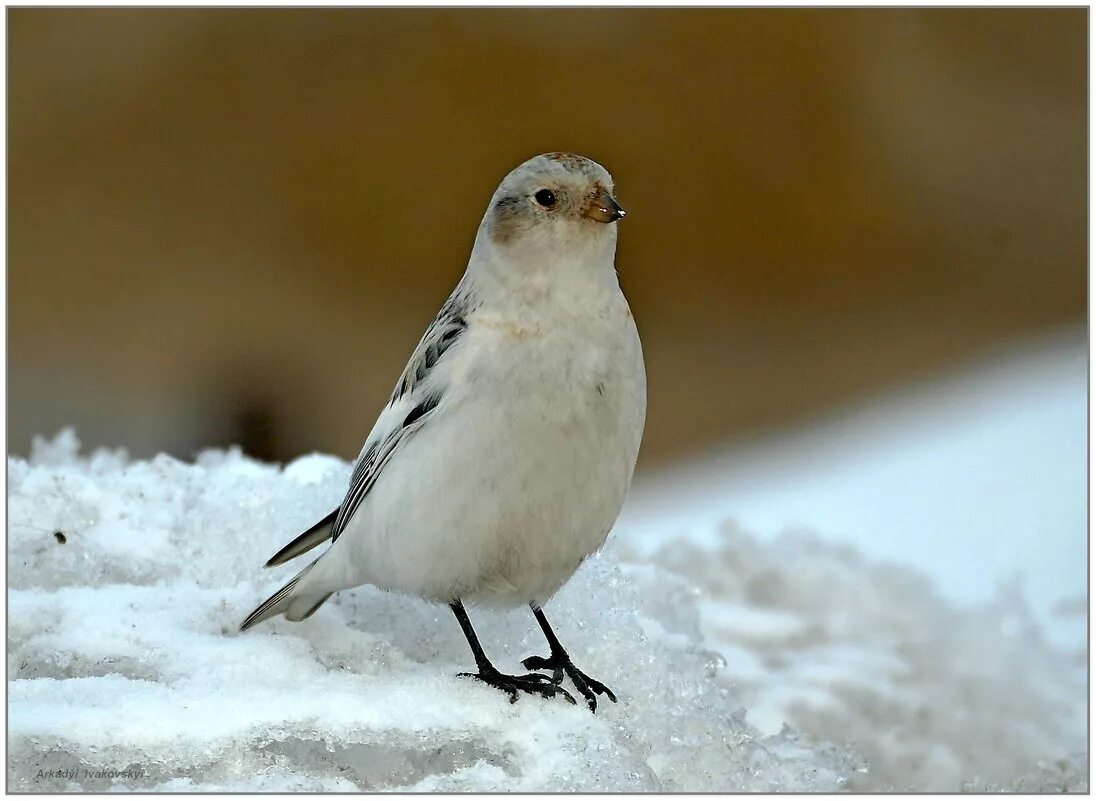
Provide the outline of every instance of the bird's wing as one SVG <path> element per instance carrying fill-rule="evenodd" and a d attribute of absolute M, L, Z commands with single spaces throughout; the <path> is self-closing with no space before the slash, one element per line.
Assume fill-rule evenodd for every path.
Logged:
<path fill-rule="evenodd" d="M 339 510 L 337 508 L 321 520 L 299 535 L 268 560 L 264 567 L 268 568 L 280 565 L 295 558 L 331 538 L 332 526 Z"/>
<path fill-rule="evenodd" d="M 374 440 L 362 456 L 355 470 L 355 478 L 351 483 L 347 494 L 336 515 L 331 534 L 333 541 L 337 540 L 369 491 L 373 487 L 385 466 L 406 440 L 425 423 L 427 417 L 436 407 L 441 397 L 437 394 L 429 394 L 410 410 L 398 425 L 387 432 L 382 439 Z"/>
<path fill-rule="evenodd" d="M 413 393 L 422 383 L 442 357 L 467 329 L 465 315 L 467 311 L 467 299 L 461 285 L 457 286 L 427 330 L 414 351 L 390 398 L 389 407 L 397 403 L 409 393 Z"/>
<path fill-rule="evenodd" d="M 412 354 L 386 406 L 365 443 L 353 470 L 348 491 L 335 516 L 331 531 L 332 542 L 337 540 L 387 464 L 410 437 L 424 425 L 445 394 L 445 381 L 438 378 L 436 367 L 468 327 L 465 318 L 467 307 L 466 295 L 459 284 L 427 330 Z"/>
<path fill-rule="evenodd" d="M 444 395 L 444 381 L 427 381 L 436 373 L 435 368 L 450 348 L 456 343 L 467 328 L 465 317 L 466 303 L 459 285 L 420 340 L 395 387 L 387 405 L 366 441 L 352 474 L 347 494 L 335 517 L 332 529 L 332 541 L 337 540 L 389 461 L 407 439 L 423 426 Z"/>
<path fill-rule="evenodd" d="M 445 380 L 439 377 L 436 367 L 466 329 L 467 297 L 459 284 L 429 327 L 413 352 L 387 404 L 366 440 L 352 473 L 347 494 L 340 506 L 289 543 L 267 562 L 266 567 L 279 565 L 304 553 L 329 539 L 337 540 L 391 458 L 398 452 L 400 445 L 424 425 L 445 394 Z"/>

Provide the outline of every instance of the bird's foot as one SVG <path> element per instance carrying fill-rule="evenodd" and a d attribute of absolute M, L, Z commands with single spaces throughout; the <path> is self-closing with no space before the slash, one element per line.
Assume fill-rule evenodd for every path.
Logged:
<path fill-rule="evenodd" d="M 504 674 L 491 667 L 486 670 L 482 669 L 477 673 L 459 673 L 458 677 L 468 677 L 476 679 L 509 694 L 512 705 L 517 701 L 519 691 L 548 698 L 558 695 L 563 697 L 572 704 L 577 703 L 570 693 L 548 678 L 538 673 L 532 673 L 521 676 L 513 676 Z"/>
<path fill-rule="evenodd" d="M 548 657 L 531 656 L 522 661 L 522 665 L 529 670 L 553 670 L 551 683 L 558 686 L 562 683 L 564 673 L 570 678 L 575 687 L 586 700 L 591 712 L 595 712 L 597 705 L 596 696 L 600 694 L 609 698 L 613 703 L 617 702 L 615 695 L 608 687 L 584 673 L 575 666 L 568 655 L 564 653 L 554 653 Z"/>

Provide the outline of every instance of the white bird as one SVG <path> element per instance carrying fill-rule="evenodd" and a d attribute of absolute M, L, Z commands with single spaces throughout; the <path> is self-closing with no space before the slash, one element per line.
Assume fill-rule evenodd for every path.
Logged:
<path fill-rule="evenodd" d="M 597 693 L 616 701 L 612 691 L 576 668 L 550 627 L 541 608 L 587 558 L 602 547 L 622 507 L 633 474 L 645 420 L 646 379 L 639 335 L 614 267 L 618 221 L 626 214 L 615 200 L 610 174 L 593 160 L 567 153 L 550 153 L 527 160 L 502 180 L 480 225 L 465 274 L 420 341 L 358 456 L 343 504 L 272 557 L 266 567 L 282 564 L 331 538 L 332 546 L 244 620 L 241 630 L 280 613 L 293 622 L 309 617 L 336 591 L 368 584 L 450 605 L 467 638 L 478 667 L 473 677 L 518 697 L 518 691 L 575 699 L 560 686 L 565 673 L 594 711 Z M 493 606 L 530 605 L 547 639 L 551 653 L 522 661 L 528 670 L 552 670 L 552 674 L 503 675 L 485 656 L 462 601 Z"/>

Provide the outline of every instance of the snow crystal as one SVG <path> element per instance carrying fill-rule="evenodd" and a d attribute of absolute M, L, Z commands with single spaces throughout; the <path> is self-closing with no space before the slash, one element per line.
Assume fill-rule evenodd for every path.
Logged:
<path fill-rule="evenodd" d="M 340 501 L 351 468 L 339 459 L 313 454 L 282 468 L 248 459 L 237 450 L 203 452 L 192 465 L 165 456 L 132 462 L 122 450 L 82 457 L 73 431 L 35 442 L 30 460 L 9 457 L 8 785 L 10 790 L 300 791 L 814 791 L 852 789 L 1087 789 L 1082 669 L 1045 645 L 1016 597 L 979 612 L 958 612 L 917 576 L 801 535 L 762 545 L 729 525 L 715 550 L 676 540 L 650 555 L 631 548 L 622 529 L 602 554 L 588 562 L 545 610 L 579 666 L 616 690 L 620 704 L 600 703 L 597 715 L 555 699 L 524 697 L 512 706 L 499 691 L 454 675 L 472 666 L 466 643 L 448 609 L 367 587 L 341 593 L 304 624 L 275 620 L 240 635 L 238 621 L 297 569 L 260 570 L 268 556 Z M 544 651 L 544 641 L 527 610 L 500 612 L 471 608 L 472 620 L 499 669 L 518 673 L 520 658 Z"/>

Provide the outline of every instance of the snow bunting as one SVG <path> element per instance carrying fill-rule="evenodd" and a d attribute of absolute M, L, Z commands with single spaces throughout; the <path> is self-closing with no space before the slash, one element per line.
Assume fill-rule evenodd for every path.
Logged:
<path fill-rule="evenodd" d="M 639 335 L 614 267 L 618 223 L 626 214 L 614 198 L 612 178 L 599 163 L 573 154 L 553 153 L 533 157 L 512 171 L 497 188 L 479 228 L 466 272 L 419 343 L 361 450 L 343 504 L 275 554 L 265 566 L 277 566 L 330 539 L 331 546 L 242 622 L 242 630 L 279 613 L 294 622 L 310 617 L 334 592 L 367 583 L 450 605 L 477 661 L 474 678 L 505 691 L 514 702 L 520 691 L 575 700 L 561 685 L 565 674 L 594 711 L 599 693 L 615 701 L 612 691 L 576 668 L 546 620 L 542 606 L 604 542 L 619 513 L 632 478 L 645 420 L 646 380 Z M 485 655 L 462 602 L 498 606 L 530 605 L 547 640 L 550 655 L 524 659 L 526 669 L 552 671 L 513 676 L 501 674 Z"/>

